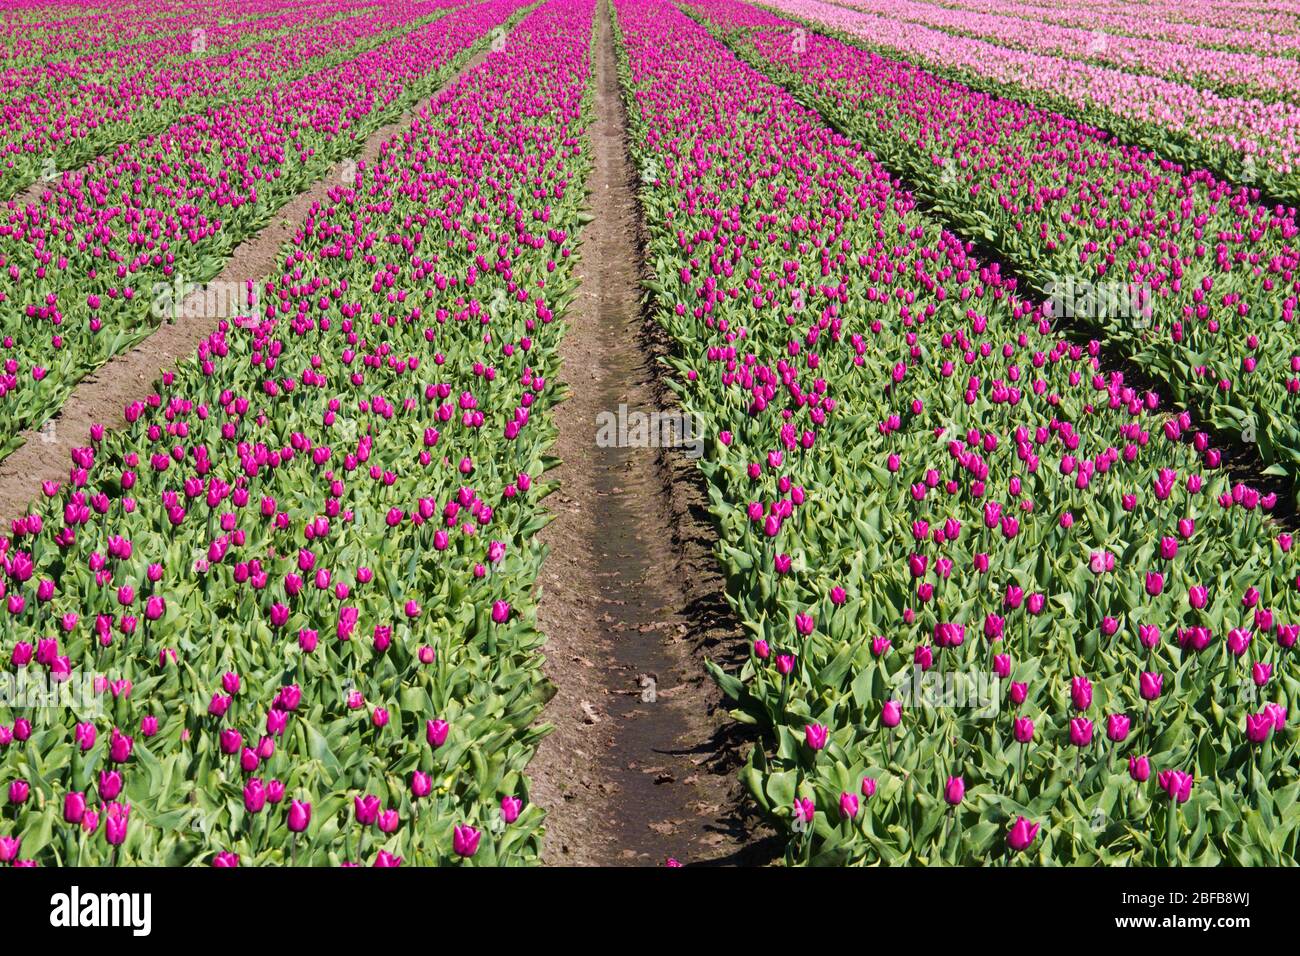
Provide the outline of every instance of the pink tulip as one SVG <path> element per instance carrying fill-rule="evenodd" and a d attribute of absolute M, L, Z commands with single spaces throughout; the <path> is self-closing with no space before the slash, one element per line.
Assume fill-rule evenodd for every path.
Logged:
<path fill-rule="evenodd" d="M 474 856 L 477 851 L 482 833 L 471 825 L 458 825 L 453 828 L 453 850 L 459 857 L 466 858 Z"/>
<path fill-rule="evenodd" d="M 1014 852 L 1021 852 L 1029 848 L 1033 843 L 1039 830 L 1039 824 L 1030 823 L 1027 819 L 1019 815 L 1008 832 L 1007 844 Z"/>
<path fill-rule="evenodd" d="M 1130 721 L 1127 716 L 1120 714 L 1112 714 L 1107 716 L 1106 734 L 1109 740 L 1115 743 L 1121 742 L 1127 738 L 1130 728 Z"/>
<path fill-rule="evenodd" d="M 310 803 L 292 799 L 287 817 L 287 824 L 290 831 L 296 833 L 305 831 L 310 824 L 312 808 Z"/>
<path fill-rule="evenodd" d="M 439 719 L 426 721 L 426 734 L 429 744 L 436 749 L 442 746 L 446 742 L 450 729 L 450 725 L 445 720 Z"/>
<path fill-rule="evenodd" d="M 1158 785 L 1168 794 L 1170 798 L 1180 804 L 1186 802 L 1190 795 L 1194 780 L 1191 774 L 1176 770 L 1167 770 L 1160 772 L 1157 776 Z"/>
<path fill-rule="evenodd" d="M 809 724 L 805 729 L 806 745 L 814 752 L 820 750 L 825 747 L 828 737 L 828 730 L 824 725 L 816 724 Z"/>
<path fill-rule="evenodd" d="M 500 805 L 502 817 L 506 824 L 512 824 L 517 820 L 522 809 L 522 800 L 513 796 L 507 795 L 502 798 Z"/>
<path fill-rule="evenodd" d="M 885 702 L 882 708 L 881 719 L 882 725 L 891 729 L 898 726 L 901 721 L 901 704 L 893 699 Z"/>

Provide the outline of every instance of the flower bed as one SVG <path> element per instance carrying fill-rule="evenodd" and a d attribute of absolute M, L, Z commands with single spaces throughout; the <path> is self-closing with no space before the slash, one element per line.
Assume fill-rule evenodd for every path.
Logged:
<path fill-rule="evenodd" d="M 16 524 L 3 545 L 3 676 L 91 691 L 67 707 L 0 711 L 0 862 L 186 864 L 526 863 L 536 861 L 542 812 L 530 802 L 523 769 L 543 728 L 530 726 L 551 691 L 543 676 L 531 592 L 542 555 L 534 534 L 548 519 L 541 506 L 560 324 L 554 321 L 575 294 L 571 252 L 589 160 L 585 143 L 593 3 L 551 3 L 526 16 L 503 44 L 387 146 L 353 188 L 338 186 L 290 241 L 259 315 L 225 325 L 149 397 L 126 408 L 127 429 L 100 434 L 74 453 L 69 481 L 46 487 L 44 503 Z"/>

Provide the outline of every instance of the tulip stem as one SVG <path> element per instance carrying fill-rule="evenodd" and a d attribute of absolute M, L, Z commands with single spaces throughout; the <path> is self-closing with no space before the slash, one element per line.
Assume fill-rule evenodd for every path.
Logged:
<path fill-rule="evenodd" d="M 1176 797 L 1171 796 L 1169 800 L 1166 823 L 1166 865 L 1174 865 L 1176 856 L 1177 831 L 1178 827 L 1178 805 Z"/>

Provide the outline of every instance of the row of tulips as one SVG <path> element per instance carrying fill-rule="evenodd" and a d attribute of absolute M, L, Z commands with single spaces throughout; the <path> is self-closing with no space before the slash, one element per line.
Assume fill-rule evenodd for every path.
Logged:
<path fill-rule="evenodd" d="M 260 313 L 225 325 L 145 399 L 127 406 L 123 431 L 92 430 L 87 446 L 75 449 L 68 481 L 46 485 L 44 500 L 0 539 L 3 681 L 83 690 L 59 707 L 0 707 L 0 863 L 283 864 L 518 863 L 537 859 L 542 811 L 530 803 L 523 770 L 543 729 L 530 726 L 552 690 L 543 677 L 531 593 L 543 552 L 534 534 L 547 520 L 542 504 L 562 309 L 575 293 L 571 254 L 585 182 L 592 2 L 551 2 L 525 16 L 501 46 L 387 145 L 376 163 L 315 207 L 289 243 Z"/>
<path fill-rule="evenodd" d="M 937 74 L 980 91 L 1064 114 L 1077 122 L 1107 130 L 1125 142 L 1144 146 L 1173 162 L 1212 169 L 1238 182 L 1248 182 L 1292 202 L 1300 201 L 1300 104 L 1280 99 L 1222 95 L 1184 81 L 1137 75 L 1122 69 L 1019 50 L 818 0 L 770 0 L 766 5 L 778 13 L 832 30 L 840 37 L 882 55 L 911 61 Z"/>
<path fill-rule="evenodd" d="M 327 68 L 384 45 L 444 14 L 461 0 L 434 0 L 422 3 L 391 3 L 351 17 L 348 4 L 303 11 L 268 22 L 264 33 L 243 28 L 244 41 L 208 56 L 191 56 L 178 63 L 159 57 L 153 43 L 120 52 L 116 71 L 102 72 L 102 65 L 91 63 L 89 69 L 98 71 L 79 82 L 29 86 L 10 94 L 0 113 L 0 196 L 10 196 L 43 178 L 52 178 L 58 170 L 77 169 L 121 144 L 164 130 L 186 117 Z M 186 36 L 186 50 L 196 41 Z"/>
<path fill-rule="evenodd" d="M 7 64 L 20 65 L 62 60 L 74 55 L 87 55 L 121 46 L 140 44 L 171 36 L 179 36 L 230 11 L 227 0 L 160 0 L 142 9 L 140 5 L 123 2 L 102 4 L 92 9 L 70 4 L 53 6 L 43 0 L 14 0 L 6 5 L 4 22 L 0 24 L 0 50 Z M 250 4 L 244 15 L 250 18 L 258 15 L 263 6 Z M 278 7 L 288 7 L 295 4 L 281 3 Z"/>
<path fill-rule="evenodd" d="M 706 2 L 699 5 L 722 30 L 744 30 L 733 37 L 741 54 L 790 88 L 906 178 L 964 233 L 985 243 L 1065 314 L 1100 331 L 1214 428 L 1255 445 L 1269 471 L 1295 479 L 1300 470 L 1300 351 L 1294 322 L 1300 286 L 1300 228 L 1295 209 L 1260 205 L 1258 195 L 1199 171 L 1184 171 L 1139 148 L 1117 144 L 1096 131 L 1021 103 L 991 98 L 902 61 L 881 58 L 829 36 L 809 34 L 801 53 L 790 48 L 789 31 L 797 25 L 751 6 Z"/>
<path fill-rule="evenodd" d="M 258 0 L 240 9 L 240 16 L 219 21 L 213 13 L 199 8 L 190 15 L 185 28 L 167 30 L 160 35 L 140 41 L 128 31 L 118 32 L 126 23 L 114 24 L 114 37 L 88 50 L 78 34 L 102 28 L 87 24 L 73 28 L 67 46 L 33 62 L 12 54 L 4 58 L 6 68 L 0 84 L 7 101 L 15 91 L 101 81 L 114 82 L 145 66 L 179 65 L 192 59 L 200 60 L 270 32 L 291 30 L 295 26 L 319 22 L 320 15 L 313 19 L 303 8 L 278 0 Z M 333 5 L 331 16 L 358 15 L 373 4 L 357 3 Z M 138 21 L 145 13 L 138 8 L 129 9 L 127 23 Z M 58 18 L 47 6 L 44 15 L 52 21 Z M 26 31 L 39 30 L 39 25 L 29 24 Z"/>
<path fill-rule="evenodd" d="M 1266 517 L 1276 500 L 1227 477 L 1205 434 L 1183 442 L 1188 422 L 1100 365 L 1097 343 L 1074 344 L 999 271 L 921 213 L 881 166 L 672 6 L 644 0 L 616 3 L 627 55 L 621 69 L 639 163 L 656 315 L 680 348 L 671 363 L 683 404 L 709 439 L 699 466 L 708 483 L 731 605 L 752 639 L 752 654 L 738 672 L 710 671 L 737 703 L 737 716 L 767 731 L 743 774 L 753 796 L 788 831 L 790 863 L 1294 863 L 1300 838 L 1295 719 L 1300 568 L 1292 540 Z"/>
<path fill-rule="evenodd" d="M 42 194 L 40 203 L 10 209 L 0 230 L 0 454 L 18 445 L 21 429 L 42 424 L 87 373 L 149 335 L 183 298 L 186 287 L 215 277 L 236 245 L 269 222 L 276 210 L 317 180 L 336 160 L 356 152 L 369 134 L 430 94 L 510 18 L 519 16 L 528 0 L 484 0 L 328 68 L 184 118 L 160 134 L 121 147 L 84 173 L 67 173 Z M 232 310 L 241 290 L 213 303 L 209 311 Z"/>
<path fill-rule="evenodd" d="M 1269 9 L 1253 3 L 1225 4 L 1209 0 L 1158 0 L 1137 5 L 1122 2 L 1055 5 L 1039 0 L 944 0 L 943 6 L 953 9 L 972 9 L 1049 24 L 1103 31 L 1111 35 L 1138 37 L 1192 44 L 1210 49 L 1251 50 L 1267 53 L 1300 53 L 1300 23 L 1296 19 L 1300 6 L 1294 3 L 1278 4 Z"/>
<path fill-rule="evenodd" d="M 1197 44 L 1104 34 L 1092 29 L 1056 25 L 1042 21 L 973 10 L 944 8 L 922 0 L 841 0 L 844 5 L 863 12 L 1025 52 L 1115 68 L 1135 74 L 1156 76 L 1231 97 L 1252 97 L 1267 101 L 1300 99 L 1300 36 L 1290 36 L 1290 55 L 1272 55 L 1240 51 L 1208 49 Z"/>

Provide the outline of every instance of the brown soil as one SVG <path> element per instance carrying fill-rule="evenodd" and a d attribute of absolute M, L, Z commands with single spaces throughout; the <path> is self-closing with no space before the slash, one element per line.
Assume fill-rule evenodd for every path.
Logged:
<path fill-rule="evenodd" d="M 123 410 L 128 401 L 144 398 L 161 372 L 193 353 L 199 344 L 219 326 L 222 317 L 205 315 L 206 288 L 186 298 L 179 318 L 164 323 L 144 341 L 106 363 L 81 381 L 57 413 L 42 429 L 23 432 L 24 445 L 0 462 L 0 528 L 7 527 L 10 520 L 25 513 L 43 481 L 67 479 L 70 449 L 89 442 L 89 427 L 98 421 L 113 429 L 124 425 Z M 327 191 L 340 183 L 346 160 L 341 160 L 310 188 L 281 207 L 270 224 L 235 248 L 221 271 L 207 287 L 230 288 L 229 283 L 264 283 L 278 264 L 282 245 L 292 237 L 314 203 L 327 201 Z M 488 56 L 485 52 L 474 56 L 419 108 L 413 108 L 369 136 L 354 159 L 372 162 L 378 157 L 382 144 L 406 130 L 420 109 L 435 102 L 438 95 Z M 33 186 L 36 201 L 47 184 Z"/>
<path fill-rule="evenodd" d="M 549 500 L 558 517 L 541 533 L 549 551 L 539 583 L 539 624 L 548 637 L 547 673 L 558 689 L 543 718 L 555 725 L 530 766 L 534 800 L 548 811 L 544 862 L 562 865 L 660 865 L 670 856 L 686 864 L 764 863 L 773 856 L 760 824 L 744 817 L 737 774 L 745 741 L 701 663 L 705 654 L 729 659 L 742 642 L 725 603 L 697 473 L 680 449 L 598 446 L 597 414 L 616 413 L 621 404 L 646 413 L 666 409 L 657 373 L 656 348 L 639 305 L 640 233 L 608 12 L 600 6 L 589 208 L 595 219 L 583 230 L 580 291 L 561 348 L 569 397 L 557 410 L 559 467 L 551 474 L 562 486 Z"/>

